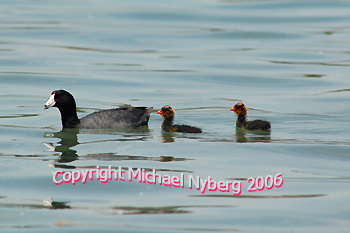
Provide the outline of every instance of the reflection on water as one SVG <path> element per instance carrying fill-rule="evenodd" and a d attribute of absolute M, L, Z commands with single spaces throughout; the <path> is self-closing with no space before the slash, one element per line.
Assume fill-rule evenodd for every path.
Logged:
<path fill-rule="evenodd" d="M 269 130 L 250 130 L 248 131 L 244 129 L 236 127 L 236 141 L 241 143 L 250 142 L 271 142 L 271 131 Z M 248 137 L 247 135 L 248 133 Z"/>
<path fill-rule="evenodd" d="M 43 142 L 49 149 L 49 151 L 55 152 L 59 152 L 59 159 L 56 159 L 53 167 L 70 169 L 83 168 L 78 166 L 72 166 L 67 164 L 79 159 L 79 154 L 78 156 L 77 150 L 71 149 L 80 144 L 89 144 L 105 142 L 112 142 L 117 141 L 121 142 L 130 141 L 143 141 L 146 133 L 146 136 L 149 132 L 147 128 L 147 130 L 143 129 L 139 130 L 131 129 L 109 129 L 108 131 L 100 130 L 92 130 L 70 129 L 64 129 L 58 132 L 52 133 L 45 133 L 44 137 L 48 138 L 57 138 L 61 140 L 56 143 L 59 145 L 55 146 L 51 143 Z M 126 155 L 122 155 L 115 152 L 111 152 L 107 153 L 97 153 L 82 155 L 80 155 L 80 159 L 86 160 L 109 161 L 144 161 L 172 162 L 190 160 L 185 158 L 179 158 L 171 156 L 166 155 L 154 157 L 146 156 Z M 99 134 L 109 132 L 115 132 L 122 133 L 122 138 L 116 139 L 112 139 L 96 141 L 91 141 L 80 143 L 78 141 L 78 136 L 81 132 L 86 133 Z M 156 169 L 160 171 L 191 172 L 189 171 L 160 169 Z M 165 133 L 172 138 L 172 133 Z M 151 168 L 147 169 L 144 170 L 152 170 Z"/>
<path fill-rule="evenodd" d="M 116 210 L 116 212 L 110 213 L 108 214 L 116 214 L 120 215 L 120 214 L 124 215 L 135 214 L 173 214 L 186 213 L 190 213 L 190 211 L 184 210 L 182 209 L 183 207 L 170 206 L 166 207 L 135 207 L 132 206 L 128 207 L 112 207 L 113 210 Z"/>
<path fill-rule="evenodd" d="M 172 143 L 176 141 L 176 138 L 195 139 L 197 139 L 197 140 L 202 138 L 202 136 L 198 136 L 192 133 L 173 132 L 168 132 L 162 131 L 161 135 L 162 137 L 162 142 L 165 143 Z"/>
<path fill-rule="evenodd" d="M 190 213 L 193 211 L 185 210 L 184 209 L 205 208 L 220 208 L 235 207 L 233 206 L 229 206 L 209 205 L 199 205 L 197 206 L 173 206 L 153 207 L 138 207 L 130 206 L 112 207 L 113 210 L 116 210 L 116 212 L 108 213 L 113 215 L 115 214 L 120 215 L 141 214 L 177 214 Z"/>
<path fill-rule="evenodd" d="M 60 145 L 56 146 L 51 145 L 53 144 L 43 143 L 51 149 L 49 150 L 56 152 L 60 152 L 60 158 L 56 162 L 60 164 L 61 163 L 67 163 L 72 162 L 78 159 L 78 155 L 76 150 L 70 149 L 73 147 L 79 144 L 77 134 L 78 136 L 79 130 L 80 129 L 63 129 L 62 131 L 51 134 L 52 133 L 48 134 L 47 133 L 43 136 L 48 137 L 60 138 L 60 141 L 56 143 Z M 60 165 L 56 164 L 55 166 L 57 167 L 61 167 Z M 66 165 L 65 168 L 67 168 Z"/>
<path fill-rule="evenodd" d="M 46 200 L 43 200 L 43 204 L 13 204 L 9 203 L 3 204 L 5 203 L 0 203 L 0 207 L 13 208 L 18 208 L 27 209 L 25 208 L 34 209 L 68 209 L 72 208 L 66 203 L 68 202 L 61 202 L 53 201 L 50 199 Z"/>
<path fill-rule="evenodd" d="M 129 161 L 136 160 L 141 160 L 156 161 L 163 162 L 180 161 L 184 161 L 189 159 L 183 158 L 176 158 L 172 156 L 164 156 L 154 157 L 144 156 L 126 155 L 122 155 L 115 153 L 96 153 L 94 154 L 88 154 L 84 156 L 84 159 L 98 160 L 101 161 L 114 161 L 131 160 Z"/>
<path fill-rule="evenodd" d="M 162 138 L 164 143 L 170 143 L 175 142 L 174 135 L 176 133 L 172 132 L 168 132 L 162 131 Z"/>
<path fill-rule="evenodd" d="M 51 199 L 47 199 L 49 200 L 44 200 L 44 204 L 47 206 L 52 208 L 53 209 L 69 209 L 71 208 L 69 204 L 68 206 L 68 202 L 62 202 L 54 201 Z"/>

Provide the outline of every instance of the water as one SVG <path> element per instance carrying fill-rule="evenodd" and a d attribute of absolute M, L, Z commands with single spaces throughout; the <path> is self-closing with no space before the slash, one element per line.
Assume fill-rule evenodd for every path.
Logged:
<path fill-rule="evenodd" d="M 71 232 L 89 231 L 162 232 L 233 232 L 237 231 L 258 232 L 348 232 L 350 225 L 348 198 L 350 193 L 349 120 L 349 28 L 350 22 L 349 1 L 119 1 L 23 1 L 1 1 L 0 72 L 0 167 L 0 229 L 6 232 L 22 230 L 40 232 L 67 230 Z M 75 95 L 80 117 L 97 110 L 127 105 L 154 107 L 148 129 L 130 130 L 101 130 L 61 131 L 60 115 L 56 109 L 42 110 L 52 90 L 66 89 Z M 153 169 L 163 176 L 185 176 L 184 188 L 179 188 L 125 181 L 113 181 L 102 183 L 96 179 L 85 183 L 54 185 L 53 174 L 58 171 L 68 172 L 109 167 L 116 169 L 140 168 L 152 173 Z M 239 131 L 235 129 L 235 117 L 229 109 L 240 100 L 249 108 L 249 118 L 270 120 L 272 125 L 271 133 Z M 155 112 L 167 103 L 176 110 L 176 122 L 202 127 L 203 134 L 162 133 L 160 129 L 161 117 Z M 219 181 L 240 181 L 242 185 L 241 194 L 197 190 L 188 188 L 190 176 Z M 281 172 L 284 182 L 281 188 L 266 189 L 256 192 L 248 192 L 248 177 L 274 176 Z"/>

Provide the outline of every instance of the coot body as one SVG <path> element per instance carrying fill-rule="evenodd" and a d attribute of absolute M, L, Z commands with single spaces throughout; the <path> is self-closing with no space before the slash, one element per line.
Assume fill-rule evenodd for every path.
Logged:
<path fill-rule="evenodd" d="M 80 119 L 77 116 L 76 107 L 76 103 L 74 97 L 68 92 L 64 90 L 56 90 L 51 93 L 50 99 L 46 103 L 44 107 L 47 109 L 51 107 L 57 107 L 61 114 L 61 119 L 63 128 L 74 128 L 95 129 L 118 128 L 135 128 L 140 126 L 144 126 L 148 125 L 150 115 L 153 108 L 139 107 L 119 108 L 104 110 L 92 113 Z"/>

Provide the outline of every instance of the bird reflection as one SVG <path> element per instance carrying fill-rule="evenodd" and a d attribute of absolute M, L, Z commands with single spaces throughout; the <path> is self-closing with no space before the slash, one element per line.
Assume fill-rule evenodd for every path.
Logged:
<path fill-rule="evenodd" d="M 68 206 L 68 202 L 64 202 L 52 201 L 52 199 L 50 198 L 47 200 L 43 200 L 45 206 L 49 207 L 51 209 L 69 209 L 71 208 L 69 204 Z"/>
<path fill-rule="evenodd" d="M 71 149 L 79 144 L 83 144 L 96 143 L 110 141 L 122 142 L 127 141 L 143 141 L 147 137 L 149 132 L 139 131 L 132 132 L 135 137 L 131 137 L 130 132 L 123 134 L 123 138 L 105 140 L 97 141 L 92 141 L 79 143 L 78 140 L 79 129 L 63 129 L 62 131 L 53 133 L 46 133 L 45 137 L 57 138 L 60 139 L 55 147 L 52 143 L 44 143 L 49 149 L 49 151 L 56 152 L 60 153 L 59 157 L 52 166 L 57 168 L 72 169 L 78 168 L 68 164 L 78 159 L 79 155 L 78 156 L 77 150 Z M 106 153 L 95 153 L 83 155 L 84 159 L 89 159 L 107 161 L 135 160 L 143 160 L 165 162 L 183 161 L 187 159 L 183 158 L 176 158 L 170 155 L 153 156 L 131 155 L 122 155 L 115 152 L 110 152 Z M 164 140 L 168 142 L 174 142 L 173 133 L 168 133 L 164 132 Z M 93 133 L 90 130 L 89 133 Z"/>
<path fill-rule="evenodd" d="M 249 130 L 247 136 L 247 130 L 242 129 L 237 127 L 236 130 L 236 141 L 241 143 L 250 142 L 271 142 L 271 131 L 255 130 Z"/>
<path fill-rule="evenodd" d="M 54 146 L 50 143 L 43 143 L 50 148 L 50 151 L 59 152 L 61 153 L 60 157 L 61 158 L 57 160 L 57 163 L 68 163 L 77 160 L 78 156 L 77 151 L 72 149 L 71 148 L 79 144 L 77 134 L 78 136 L 79 130 L 80 129 L 63 129 L 62 131 L 54 133 L 49 134 L 45 134 L 46 137 L 51 137 L 58 138 L 61 140 L 56 144 L 60 144 L 58 146 Z M 76 168 L 73 166 L 69 166 L 61 164 L 56 164 L 53 166 L 63 168 Z"/>
<path fill-rule="evenodd" d="M 175 142 L 174 135 L 174 133 L 172 132 L 168 132 L 162 131 L 162 142 L 165 143 L 170 143 Z"/>

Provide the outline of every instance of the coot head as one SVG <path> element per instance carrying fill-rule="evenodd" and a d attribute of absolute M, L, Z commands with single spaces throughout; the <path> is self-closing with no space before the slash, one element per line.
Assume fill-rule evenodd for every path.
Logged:
<path fill-rule="evenodd" d="M 60 109 L 61 108 L 65 106 L 71 106 L 75 108 L 76 105 L 73 96 L 68 92 L 64 90 L 56 90 L 52 92 L 50 97 L 49 99 L 44 106 L 45 109 L 47 109 L 51 107 L 56 107 Z"/>
<path fill-rule="evenodd" d="M 246 107 L 243 103 L 239 102 L 241 103 L 238 103 L 230 109 L 232 110 L 230 111 L 234 111 L 238 116 L 246 115 L 246 111 L 247 111 Z"/>
<path fill-rule="evenodd" d="M 165 118 L 166 120 L 166 118 L 170 118 L 174 117 L 174 110 L 168 105 L 167 105 L 163 107 L 156 113 L 159 114 Z"/>

